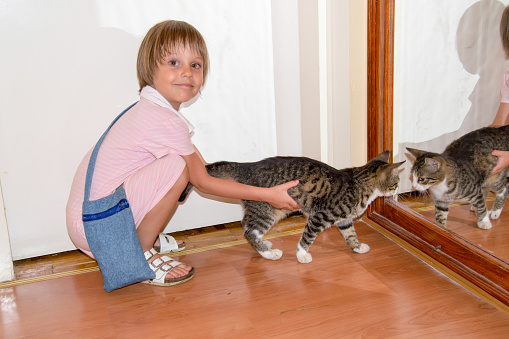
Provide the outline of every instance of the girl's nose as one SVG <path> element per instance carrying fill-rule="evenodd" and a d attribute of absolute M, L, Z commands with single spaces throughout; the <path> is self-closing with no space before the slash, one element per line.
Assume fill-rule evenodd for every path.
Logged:
<path fill-rule="evenodd" d="M 182 75 L 182 77 L 186 77 L 191 78 L 192 76 L 191 67 L 189 66 L 184 66 L 182 69 L 181 77 Z"/>

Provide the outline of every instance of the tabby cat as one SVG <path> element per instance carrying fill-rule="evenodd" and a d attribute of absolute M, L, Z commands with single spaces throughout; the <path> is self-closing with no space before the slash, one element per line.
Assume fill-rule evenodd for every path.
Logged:
<path fill-rule="evenodd" d="M 420 191 L 429 190 L 435 203 L 435 214 L 437 223 L 445 227 L 450 202 L 457 201 L 464 201 L 471 204 L 471 208 L 477 215 L 477 226 L 482 229 L 488 229 L 492 227 L 490 219 L 497 219 L 500 215 L 507 196 L 507 181 L 508 167 L 495 175 L 490 175 L 497 162 L 497 158 L 491 155 L 492 150 L 509 150 L 509 125 L 497 128 L 487 127 L 470 132 L 454 141 L 440 154 L 410 148 L 406 149 L 416 158 L 412 167 L 411 174 L 414 187 Z M 486 196 L 489 190 L 495 191 L 496 197 L 492 209 L 487 213 Z"/>
<path fill-rule="evenodd" d="M 353 219 L 361 215 L 372 201 L 379 196 L 391 196 L 396 195 L 399 181 L 398 168 L 403 162 L 389 165 L 389 151 L 385 151 L 361 167 L 338 170 L 321 162 L 303 157 L 274 157 L 251 163 L 217 162 L 206 166 L 208 173 L 212 176 L 231 180 L 245 184 L 261 187 L 270 187 L 298 179 L 300 184 L 288 190 L 289 195 L 300 205 L 302 213 L 307 216 L 307 223 L 297 248 L 297 257 L 299 262 L 308 263 L 312 261 L 312 257 L 308 250 L 319 233 L 334 224 L 338 227 L 349 246 L 357 253 L 364 253 L 370 250 L 368 245 L 359 243 L 353 224 Z M 283 255 L 281 250 L 271 248 L 272 244 L 263 238 L 269 229 L 280 220 L 290 215 L 291 211 L 276 208 L 265 202 L 241 200 L 245 210 L 242 222 L 245 237 L 253 247 L 263 258 L 277 260 Z M 184 200 L 192 187 L 190 183 L 179 199 Z"/>

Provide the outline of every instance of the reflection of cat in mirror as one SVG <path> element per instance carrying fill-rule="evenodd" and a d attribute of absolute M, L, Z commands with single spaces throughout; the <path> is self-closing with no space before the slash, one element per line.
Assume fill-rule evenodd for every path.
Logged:
<path fill-rule="evenodd" d="M 478 228 L 487 229 L 492 227 L 490 219 L 497 219 L 500 215 L 507 196 L 507 177 L 509 166 L 504 169 L 499 173 L 493 176 L 491 173 L 497 162 L 497 158 L 490 154 L 494 149 L 509 150 L 509 125 L 497 128 L 486 127 L 471 132 L 459 138 L 448 145 L 444 152 L 440 154 L 408 148 L 406 149 L 416 158 L 411 169 L 413 185 L 419 191 L 429 190 L 435 203 L 436 222 L 445 227 L 450 202 L 457 201 L 464 201 L 471 204 L 471 209 L 476 212 Z M 486 196 L 491 189 L 496 195 L 494 203 L 488 214 L 486 205 Z"/>
<path fill-rule="evenodd" d="M 397 194 L 399 179 L 399 167 L 404 162 L 389 164 L 389 151 L 384 151 L 363 166 L 339 170 L 318 161 L 303 157 L 271 157 L 255 163 L 216 162 L 206 166 L 208 172 L 211 176 L 228 179 L 245 184 L 261 187 L 270 187 L 296 179 L 300 181 L 298 185 L 289 189 L 288 193 L 300 206 L 302 211 L 307 217 L 307 222 L 297 248 L 297 258 L 300 263 L 310 263 L 313 257 L 308 252 L 315 238 L 326 228 L 336 224 L 351 249 L 358 253 L 364 253 L 370 250 L 368 245 L 359 243 L 353 224 L 353 219 L 362 215 L 370 203 L 379 196 L 392 196 Z M 271 248 L 272 244 L 267 240 L 263 240 L 264 236 L 275 223 L 291 214 L 291 211 L 277 209 L 265 202 L 242 200 L 245 211 L 242 223 L 245 237 L 259 254 L 267 259 L 277 260 L 283 255 L 281 250 Z M 184 200 L 192 186 L 189 184 L 179 200 Z"/>

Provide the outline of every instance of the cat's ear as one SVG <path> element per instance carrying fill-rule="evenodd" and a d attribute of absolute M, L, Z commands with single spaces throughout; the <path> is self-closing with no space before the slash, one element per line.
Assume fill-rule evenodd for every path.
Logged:
<path fill-rule="evenodd" d="M 416 159 L 417 159 L 423 155 L 424 154 L 429 152 L 421 150 L 420 150 L 407 147 L 406 146 L 406 150 L 410 152 L 411 154 L 415 159 L 411 160 L 412 162 Z"/>
<path fill-rule="evenodd" d="M 426 166 L 431 168 L 433 171 L 437 171 L 440 169 L 441 165 L 440 161 L 437 160 L 437 159 L 429 157 L 427 157 L 426 159 L 425 157 L 425 162 Z"/>
<path fill-rule="evenodd" d="M 398 168 L 406 162 L 404 161 L 396 163 L 390 164 L 387 167 L 390 172 L 392 176 L 398 175 L 399 171 L 401 170 Z"/>
<path fill-rule="evenodd" d="M 388 150 L 385 151 L 379 154 L 374 158 L 370 161 L 382 161 L 386 163 L 389 163 L 390 155 L 390 151 Z"/>
<path fill-rule="evenodd" d="M 402 161 L 402 162 L 388 164 L 384 164 L 378 167 L 376 173 L 379 175 L 383 173 L 384 176 L 394 176 L 398 175 L 399 171 L 399 167 L 406 161 Z"/>

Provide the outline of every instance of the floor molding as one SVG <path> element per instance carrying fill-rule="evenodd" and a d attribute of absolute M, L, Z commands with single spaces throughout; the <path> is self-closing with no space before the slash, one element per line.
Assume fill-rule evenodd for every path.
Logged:
<path fill-rule="evenodd" d="M 39 282 L 58 278 L 99 271 L 99 267 L 97 266 L 87 268 L 74 270 L 58 273 L 22 279 L 0 283 L 0 288 L 4 288 L 26 284 Z M 242 239 L 223 243 L 186 250 L 184 250 L 174 254 L 174 256 L 180 256 L 226 248 L 239 245 L 246 244 L 248 240 Z M 304 227 L 297 229 L 265 235 L 264 239 L 272 239 L 295 234 L 302 233 Z"/>

